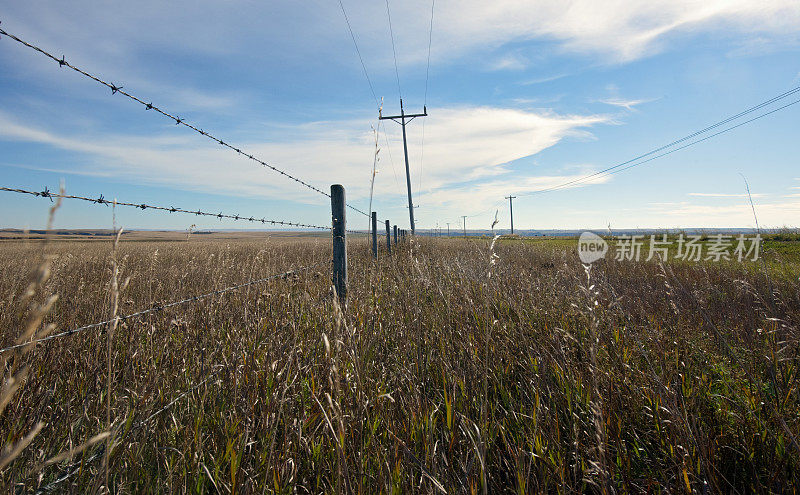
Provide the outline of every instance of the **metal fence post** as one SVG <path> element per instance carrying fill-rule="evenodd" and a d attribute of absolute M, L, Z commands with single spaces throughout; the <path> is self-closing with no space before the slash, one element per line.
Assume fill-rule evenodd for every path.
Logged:
<path fill-rule="evenodd" d="M 377 213 L 373 211 L 372 214 L 372 249 L 373 257 L 377 259 L 378 250 L 377 239 Z"/>
<path fill-rule="evenodd" d="M 333 285 L 339 298 L 342 303 L 346 302 L 347 288 L 347 260 L 346 237 L 346 209 L 345 190 L 342 185 L 336 184 L 331 186 L 332 229 L 333 245 Z"/>
<path fill-rule="evenodd" d="M 386 239 L 387 253 L 391 255 L 391 232 L 390 221 L 386 219 L 385 223 L 386 233 Z"/>
<path fill-rule="evenodd" d="M 397 225 L 395 225 L 393 226 L 394 244 L 397 245 L 398 239 L 398 229 Z"/>

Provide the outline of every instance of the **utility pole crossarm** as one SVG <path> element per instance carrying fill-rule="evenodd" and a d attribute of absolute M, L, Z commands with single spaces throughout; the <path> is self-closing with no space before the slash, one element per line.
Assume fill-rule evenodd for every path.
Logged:
<path fill-rule="evenodd" d="M 428 116 L 426 106 L 424 106 L 423 113 L 419 114 L 405 114 L 401 109 L 401 115 L 389 116 L 382 116 L 380 109 L 379 111 L 379 120 L 387 120 L 391 119 L 391 120 L 407 118 L 423 117 Z M 401 107 L 402 109 L 402 102 Z"/>
<path fill-rule="evenodd" d="M 404 118 L 409 120 L 413 118 L 420 117 L 424 117 L 428 116 L 426 109 L 425 112 L 420 114 L 407 114 L 392 116 L 379 116 L 379 120 L 391 120 L 402 119 Z"/>

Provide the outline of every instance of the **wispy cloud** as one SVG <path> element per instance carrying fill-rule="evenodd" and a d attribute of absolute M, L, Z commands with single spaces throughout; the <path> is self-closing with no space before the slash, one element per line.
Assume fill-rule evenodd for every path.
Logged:
<path fill-rule="evenodd" d="M 700 3 L 690 0 L 616 0 L 609 2 L 597 2 L 593 0 L 578 0 L 570 2 L 533 2 L 522 0 L 502 0 L 491 2 L 472 0 L 443 6 L 437 14 L 442 21 L 439 37 L 445 41 L 448 50 L 479 46 L 498 46 L 513 40 L 538 38 L 556 40 L 568 51 L 601 54 L 620 62 L 634 60 L 663 50 L 669 36 L 692 34 L 699 32 L 717 32 L 738 33 L 745 40 L 751 40 L 796 43 L 795 33 L 800 25 L 800 12 L 792 0 L 765 0 L 758 2 L 747 0 L 710 0 Z M 414 1 L 404 7 L 410 12 L 420 8 Z"/>
<path fill-rule="evenodd" d="M 797 44 L 800 16 L 795 0 L 628 0 L 555 2 L 543 0 L 465 0 L 437 5 L 432 58 L 438 62 L 489 52 L 510 43 L 531 40 L 551 42 L 566 52 L 597 55 L 610 62 L 627 62 L 666 50 L 670 39 L 700 33 L 716 33 L 736 39 L 745 49 L 750 46 Z M 19 2 L 4 10 L 4 24 L 21 28 L 22 34 L 37 33 L 38 41 L 74 53 L 85 53 L 98 63 L 94 68 L 113 68 L 118 75 L 122 67 L 116 61 L 167 48 L 190 55 L 220 58 L 247 51 L 251 62 L 269 60 L 289 49 L 311 55 L 322 51 L 333 56 L 352 58 L 350 42 L 341 25 L 331 21 L 342 17 L 335 2 L 303 5 L 246 3 L 231 9 L 227 3 L 200 0 L 188 8 L 180 3 L 151 0 L 116 4 L 114 17 L 88 0 L 78 0 L 67 3 L 53 3 L 43 10 L 36 2 Z M 423 64 L 427 58 L 429 18 L 419 13 L 429 9 L 429 0 L 410 0 L 392 5 L 397 24 L 396 39 L 401 64 Z M 385 24 L 374 19 L 385 19 L 385 5 L 363 0 L 348 3 L 349 18 L 358 34 L 366 58 L 374 65 L 392 65 Z M 210 17 L 219 25 L 237 26 L 230 30 L 207 29 Z M 297 32 L 312 32 L 316 35 L 297 38 Z M 176 29 L 174 19 L 181 19 L 180 29 Z M 509 59 L 498 65 L 513 66 Z"/>
<path fill-rule="evenodd" d="M 74 153 L 71 161 L 76 165 L 63 166 L 62 172 L 112 177 L 145 184 L 159 184 L 186 190 L 202 190 L 257 197 L 274 197 L 306 200 L 313 197 L 296 185 L 250 161 L 192 135 L 122 136 L 111 134 L 81 134 L 71 130 L 57 131 L 21 123 L 9 115 L 0 113 L 0 139 L 37 143 Z M 439 191 L 452 185 L 483 178 L 498 177 L 508 173 L 508 163 L 538 153 L 568 137 L 586 138 L 590 127 L 609 122 L 603 115 L 565 115 L 489 107 L 441 108 L 431 116 L 425 139 L 425 159 L 428 164 L 424 186 L 426 190 Z M 372 162 L 371 136 L 365 119 L 282 125 L 273 142 L 237 142 L 237 146 L 317 186 L 339 181 L 347 186 L 349 197 L 360 198 L 367 195 L 368 175 L 366 165 Z M 384 179 L 376 184 L 376 190 L 385 196 L 399 194 L 395 182 Z M 33 158 L 27 166 L 60 170 L 57 166 Z M 401 140 L 397 129 L 388 126 L 389 140 L 395 143 Z M 387 169 L 387 151 L 383 151 L 381 166 Z M 409 131 L 413 140 L 419 130 L 412 127 Z"/>
<path fill-rule="evenodd" d="M 598 102 L 617 107 L 623 108 L 629 111 L 633 111 L 636 106 L 654 101 L 656 99 L 634 99 L 612 98 L 603 99 L 597 100 Z"/>
<path fill-rule="evenodd" d="M 546 76 L 530 79 L 520 82 L 519 84 L 524 86 L 541 84 L 558 80 L 569 76 L 569 74 L 555 74 L 557 75 Z"/>
<path fill-rule="evenodd" d="M 684 201 L 680 202 L 651 203 L 643 208 L 651 217 L 650 225 L 668 225 L 692 227 L 710 227 L 714 226 L 745 227 L 753 227 L 753 218 L 750 203 L 744 200 L 728 204 L 712 205 L 698 204 Z M 797 215 L 800 210 L 800 202 L 796 198 L 783 201 L 761 202 L 757 207 L 760 224 L 773 226 L 790 225 L 793 219 L 796 224 Z"/>
<path fill-rule="evenodd" d="M 523 57 L 517 54 L 507 54 L 491 62 L 488 67 L 491 71 L 510 70 L 522 70 L 526 68 L 529 62 Z"/>
<path fill-rule="evenodd" d="M 745 198 L 749 197 L 747 193 L 688 193 L 689 196 L 702 197 L 725 198 Z M 750 196 L 754 198 L 758 198 L 766 196 L 765 194 L 757 193 L 752 193 Z"/>
<path fill-rule="evenodd" d="M 550 188 L 585 176 L 593 171 L 584 167 L 577 174 L 540 175 L 529 173 L 466 184 L 452 185 L 446 189 L 428 192 L 420 194 L 420 202 L 433 207 L 469 215 L 492 212 L 497 207 L 507 204 L 505 200 L 497 200 L 511 193 L 523 197 L 527 194 Z M 611 176 L 599 176 L 565 188 L 578 188 L 609 182 Z"/>

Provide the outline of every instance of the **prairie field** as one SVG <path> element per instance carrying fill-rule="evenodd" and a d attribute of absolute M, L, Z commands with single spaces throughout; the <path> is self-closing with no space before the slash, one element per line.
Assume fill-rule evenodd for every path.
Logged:
<path fill-rule="evenodd" d="M 180 235 L 173 239 L 123 238 L 115 248 L 112 240 L 0 241 L 0 345 L 4 347 L 103 321 L 113 322 L 3 352 L 0 432 L 4 440 L 2 482 L 9 492 L 145 493 L 753 493 L 796 492 L 800 486 L 800 240 L 774 238 L 764 243 L 764 262 L 639 262 L 602 260 L 585 269 L 578 259 L 573 241 L 416 238 L 373 260 L 364 237 L 349 239 L 349 289 L 345 306 L 338 303 L 331 290 L 331 242 L 329 236 L 233 236 L 215 239 Z M 309 269 L 164 309 L 169 303 L 312 265 Z M 114 318 L 149 308 L 154 311 L 114 322 Z"/>

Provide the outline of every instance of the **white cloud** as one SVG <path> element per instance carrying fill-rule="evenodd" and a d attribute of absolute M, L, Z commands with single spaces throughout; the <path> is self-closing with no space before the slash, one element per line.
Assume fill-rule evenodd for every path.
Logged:
<path fill-rule="evenodd" d="M 112 69 L 114 76 L 130 80 L 138 70 L 148 71 L 147 62 L 154 51 L 167 51 L 174 54 L 221 58 L 247 53 L 246 63 L 255 64 L 267 61 L 274 65 L 276 57 L 320 57 L 320 52 L 352 63 L 352 46 L 337 2 L 280 3 L 218 2 L 207 0 L 188 3 L 147 0 L 114 4 L 114 15 L 88 0 L 59 3 L 29 0 L 4 7 L 4 26 L 47 46 L 72 55 L 78 63 L 90 61 L 94 70 Z M 445 62 L 468 55 L 474 61 L 476 52 L 489 53 L 509 43 L 536 40 L 551 41 L 567 52 L 596 55 L 609 62 L 627 62 L 661 51 L 675 38 L 703 33 L 725 38 L 742 47 L 799 43 L 800 8 L 795 0 L 580 0 L 562 1 L 540 0 L 464 0 L 436 4 L 432 47 L 434 62 Z M 384 3 L 365 0 L 349 0 L 344 3 L 368 66 L 385 68 L 393 64 Z M 429 20 L 430 0 L 410 0 L 391 4 L 399 63 L 423 64 L 427 57 Z M 518 67 L 521 55 L 497 60 L 498 67 Z M 209 26 L 208 19 L 214 19 L 215 28 Z"/>
<path fill-rule="evenodd" d="M 688 193 L 689 196 L 703 197 L 726 198 L 748 198 L 748 196 L 755 198 L 765 197 L 765 194 L 755 193 L 749 195 L 746 193 Z"/>
<path fill-rule="evenodd" d="M 786 39 L 796 43 L 795 33 L 800 26 L 800 9 L 794 0 L 704 0 L 615 0 L 600 2 L 594 0 L 550 1 L 506 0 L 491 1 L 469 0 L 438 6 L 434 34 L 439 55 L 456 50 L 466 51 L 479 46 L 500 46 L 508 42 L 532 39 L 553 39 L 568 51 L 603 55 L 615 61 L 628 61 L 660 51 L 670 36 L 707 32 L 728 35 L 742 40 L 757 39 Z M 405 15 L 420 11 L 420 2 L 405 2 L 402 7 Z"/>
<path fill-rule="evenodd" d="M 550 76 L 545 76 L 531 79 L 520 82 L 519 84 L 523 86 L 541 84 L 558 80 L 568 76 L 570 74 L 558 74 Z"/>
<path fill-rule="evenodd" d="M 564 175 L 539 175 L 523 174 L 465 185 L 454 185 L 446 189 L 423 193 L 419 195 L 419 200 L 422 205 L 434 207 L 438 211 L 444 209 L 469 215 L 483 214 L 488 219 L 490 212 L 493 216 L 495 208 L 501 208 L 507 204 L 506 200 L 498 199 L 512 193 L 520 197 L 525 197 L 527 193 L 532 193 L 578 179 L 592 173 L 595 170 L 582 167 L 579 173 Z M 600 176 L 563 188 L 567 189 L 605 183 L 610 180 L 610 176 Z"/>
<path fill-rule="evenodd" d="M 612 98 L 598 100 L 598 101 L 605 104 L 618 107 L 623 108 L 629 111 L 633 111 L 635 107 L 641 104 L 650 102 L 655 100 L 651 99 L 634 99 Z"/>
<path fill-rule="evenodd" d="M 527 60 L 517 54 L 507 54 L 490 63 L 489 70 L 497 71 L 504 70 L 521 70 L 526 68 L 528 64 Z"/>
<path fill-rule="evenodd" d="M 158 136 L 125 137 L 114 135 L 83 135 L 72 132 L 57 132 L 21 123 L 8 115 L 0 113 L 0 139 L 38 143 L 77 153 L 81 166 L 64 168 L 62 172 L 94 175 L 147 184 L 159 184 L 182 189 L 264 197 L 290 198 L 302 201 L 317 199 L 313 193 L 249 160 L 211 143 L 199 136 L 183 132 L 163 133 Z M 488 107 L 442 108 L 430 116 L 425 138 L 425 189 L 434 191 L 480 178 L 499 177 L 509 172 L 507 163 L 539 152 L 570 136 L 586 138 L 590 127 L 609 121 L 602 115 L 561 115 Z M 265 161 L 321 188 L 333 182 L 346 184 L 349 199 L 360 200 L 368 196 L 368 184 L 375 145 L 364 119 L 276 126 L 273 138 L 276 142 L 231 142 Z M 376 192 L 384 197 L 405 193 L 384 172 L 377 182 Z M 400 142 L 399 127 L 387 125 L 395 159 L 402 171 L 402 155 L 395 146 Z M 52 169 L 52 165 L 33 158 L 23 166 Z M 420 130 L 415 122 L 409 126 L 409 139 L 416 139 Z M 386 169 L 388 150 L 381 152 L 381 168 Z M 420 163 L 411 163 L 415 177 Z M 490 181 L 484 188 L 494 187 Z"/>
<path fill-rule="evenodd" d="M 651 219 L 649 224 L 653 225 L 655 221 L 662 222 L 661 225 L 680 225 L 688 227 L 745 227 L 754 225 L 753 214 L 750 204 L 746 201 L 722 205 L 704 205 L 687 202 L 653 203 L 643 208 Z M 800 201 L 793 199 L 785 201 L 762 202 L 755 205 L 759 221 L 762 226 L 772 226 L 795 225 L 800 211 Z"/>
<path fill-rule="evenodd" d="M 537 84 L 542 84 L 559 80 L 569 76 L 569 74 L 555 74 L 557 75 L 548 76 L 536 77 L 532 79 L 528 79 L 527 81 L 522 81 L 519 86 L 531 86 Z"/>

